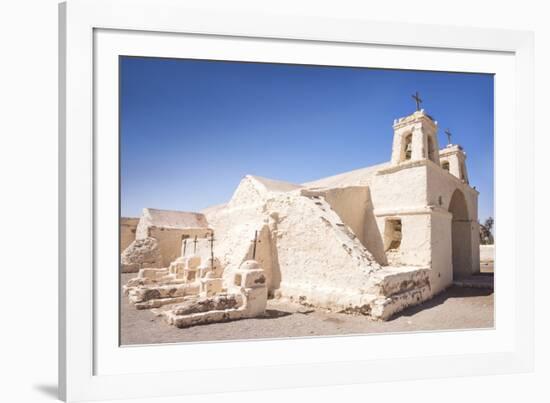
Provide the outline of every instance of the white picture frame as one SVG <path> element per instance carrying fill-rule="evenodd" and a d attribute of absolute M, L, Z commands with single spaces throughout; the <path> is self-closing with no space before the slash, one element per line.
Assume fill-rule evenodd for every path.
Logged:
<path fill-rule="evenodd" d="M 72 0 L 60 5 L 60 152 L 59 391 L 66 401 L 164 396 L 246 390 L 344 384 L 437 377 L 522 372 L 533 370 L 533 339 L 533 205 L 534 201 L 533 164 L 533 35 L 528 32 L 388 23 L 258 14 L 247 15 L 187 9 L 184 4 L 166 0 Z M 297 49 L 319 48 L 305 55 L 327 65 L 331 52 L 337 52 L 343 64 L 356 65 L 353 53 L 381 50 L 379 62 L 388 67 L 495 72 L 498 83 L 495 90 L 496 164 L 497 259 L 500 268 L 496 283 L 496 328 L 490 331 L 473 331 L 258 341 L 118 348 L 112 326 L 118 313 L 112 297 L 118 295 L 117 269 L 111 273 L 103 244 L 116 243 L 116 234 L 111 231 L 113 190 L 119 183 L 107 179 L 117 167 L 116 139 L 109 133 L 116 116 L 111 116 L 116 99 L 116 83 L 108 78 L 114 56 L 132 51 L 149 55 L 177 57 L 191 51 L 216 52 L 215 39 L 235 44 L 235 52 L 250 52 L 255 44 L 268 44 L 276 49 L 263 57 L 258 46 L 253 57 L 284 61 L 299 58 Z M 219 58 L 241 57 L 237 53 Z M 193 41 L 204 41 L 194 49 Z M 406 51 L 407 57 L 395 56 Z"/>

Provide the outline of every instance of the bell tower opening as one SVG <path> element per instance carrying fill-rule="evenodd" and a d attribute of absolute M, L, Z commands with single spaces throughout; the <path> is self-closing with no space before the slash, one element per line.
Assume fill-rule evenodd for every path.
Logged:
<path fill-rule="evenodd" d="M 404 156 L 403 160 L 410 160 L 412 157 L 412 133 L 406 135 L 404 143 Z"/>

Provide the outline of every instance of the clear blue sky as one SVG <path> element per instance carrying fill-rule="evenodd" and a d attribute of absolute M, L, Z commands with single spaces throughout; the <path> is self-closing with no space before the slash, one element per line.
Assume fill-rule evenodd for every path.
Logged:
<path fill-rule="evenodd" d="M 470 181 L 480 191 L 479 216 L 481 221 L 493 214 L 493 75 L 292 65 L 149 58 L 122 57 L 120 67 L 121 81 L 120 108 L 121 130 L 121 210 L 122 216 L 139 216 L 143 207 L 192 211 L 228 201 L 242 177 L 247 174 L 300 183 L 390 160 L 394 119 L 414 112 L 416 106 L 410 95 L 418 90 L 423 100 L 423 108 L 439 122 L 439 145 L 446 145 L 445 127 L 454 133 L 452 142 L 463 146 L 466 152 Z"/>

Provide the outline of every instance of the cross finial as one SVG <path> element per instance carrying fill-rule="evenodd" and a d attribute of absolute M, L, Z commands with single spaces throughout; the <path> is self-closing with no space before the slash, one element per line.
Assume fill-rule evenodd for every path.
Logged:
<path fill-rule="evenodd" d="M 255 260 L 256 254 L 257 243 L 261 243 L 260 242 L 258 239 L 258 232 L 256 229 L 254 237 L 255 238 L 251 241 L 253 244 L 252 259 Z"/>
<path fill-rule="evenodd" d="M 416 93 L 411 97 L 415 100 L 416 104 L 416 111 L 420 111 L 420 105 L 423 101 L 420 97 L 419 93 L 417 90 Z"/>
<path fill-rule="evenodd" d="M 451 143 L 451 138 L 452 134 L 448 128 L 445 131 L 446 136 L 447 134 L 448 144 L 449 146 Z"/>

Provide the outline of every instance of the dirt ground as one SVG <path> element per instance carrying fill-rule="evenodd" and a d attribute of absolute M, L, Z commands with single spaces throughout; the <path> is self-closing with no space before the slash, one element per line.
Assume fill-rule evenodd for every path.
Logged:
<path fill-rule="evenodd" d="M 409 308 L 399 313 L 389 321 L 374 321 L 364 316 L 356 316 L 311 309 L 292 303 L 285 303 L 278 300 L 268 300 L 266 317 L 195 326 L 190 328 L 180 329 L 167 324 L 162 317 L 157 316 L 149 310 L 138 310 L 129 304 L 126 297 L 121 297 L 121 344 L 126 345 L 225 340 L 241 340 L 246 339 L 300 337 L 418 331 L 482 328 L 492 328 L 494 324 L 494 304 L 493 291 L 488 289 L 460 288 L 454 286 L 421 305 Z M 122 276 L 122 284 L 135 275 L 126 274 Z"/>

